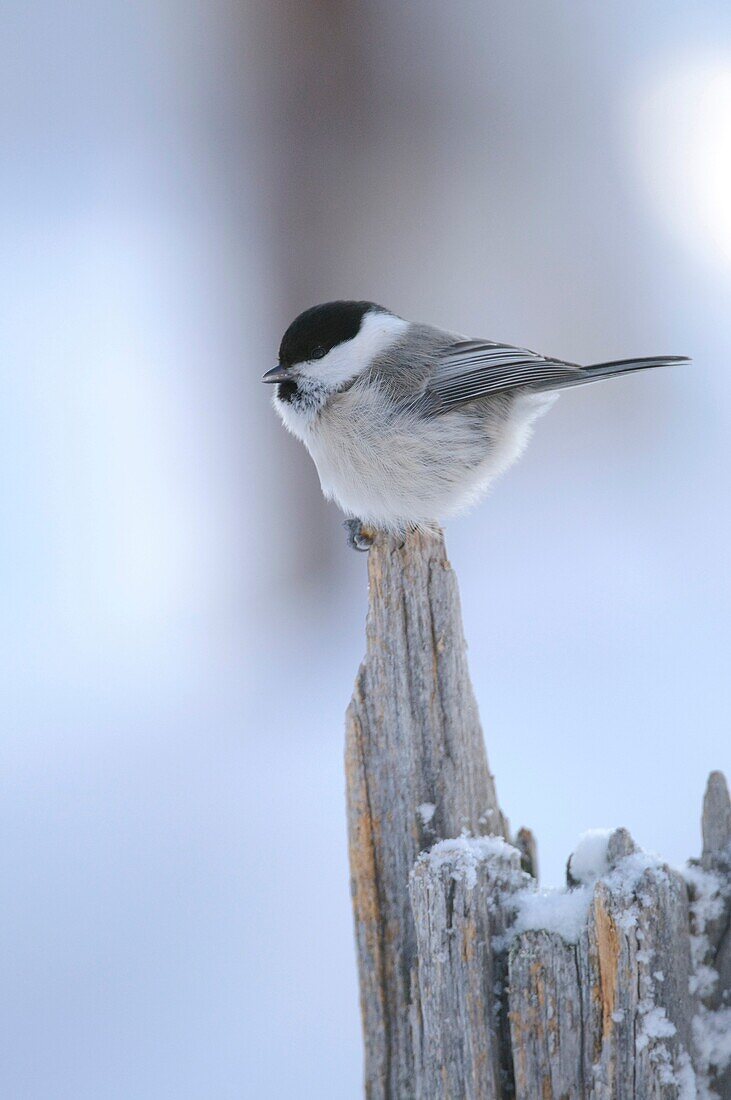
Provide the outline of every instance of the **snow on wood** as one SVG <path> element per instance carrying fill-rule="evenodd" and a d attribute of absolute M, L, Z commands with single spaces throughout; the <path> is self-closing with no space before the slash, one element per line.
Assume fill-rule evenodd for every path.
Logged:
<path fill-rule="evenodd" d="M 418 860 L 411 876 L 411 897 L 417 935 L 419 1007 L 415 1020 L 419 1035 L 417 1072 L 418 1096 L 424 1100 L 438 1100 L 445 1096 L 462 1097 L 466 1100 L 492 1100 L 502 1095 L 501 1079 L 510 1069 L 501 1064 L 501 1031 L 499 1021 L 504 1015 L 505 964 L 503 955 L 495 949 L 495 942 L 502 940 L 510 920 L 510 894 L 524 885 L 527 876 L 521 869 L 521 852 L 496 838 L 462 838 L 457 841 L 444 841 Z"/>
<path fill-rule="evenodd" d="M 581 886 L 568 892 L 568 897 L 589 895 L 584 927 L 577 936 L 573 914 L 564 936 L 554 920 L 552 932 L 518 932 L 511 947 L 509 968 L 511 1033 L 514 1056 L 516 1097 L 523 1100 L 545 1095 L 608 1098 L 627 1096 L 659 1097 L 682 1096 L 694 1078 L 691 1058 L 694 1003 L 689 990 L 690 962 L 687 895 L 681 876 L 636 849 L 626 830 L 617 830 L 601 848 L 606 852 L 606 871 L 591 887 Z M 599 857 L 593 866 L 598 869 L 604 861 Z"/>
<path fill-rule="evenodd" d="M 731 1100 L 731 801 L 725 778 L 720 772 L 712 772 L 709 778 L 704 799 L 702 820 L 703 848 L 700 860 L 690 864 L 685 873 L 690 893 L 691 945 L 694 968 L 694 986 L 701 1001 L 694 1022 L 694 1032 L 700 1081 L 705 1097 L 718 1097 L 722 1100 Z"/>

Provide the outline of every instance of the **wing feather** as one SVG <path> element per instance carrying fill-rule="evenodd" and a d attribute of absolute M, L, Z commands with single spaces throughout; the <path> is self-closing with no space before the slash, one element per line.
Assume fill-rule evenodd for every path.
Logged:
<path fill-rule="evenodd" d="M 519 387 L 543 388 L 570 384 L 583 380 L 583 373 L 580 367 L 563 361 L 542 356 L 526 349 L 490 342 L 465 341 L 449 346 L 438 360 L 426 387 L 426 393 L 441 411 L 461 403 L 474 400 L 504 390 Z"/>

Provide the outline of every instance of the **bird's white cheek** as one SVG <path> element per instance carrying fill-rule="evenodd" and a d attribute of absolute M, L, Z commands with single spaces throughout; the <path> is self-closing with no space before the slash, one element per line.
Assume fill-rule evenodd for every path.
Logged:
<path fill-rule="evenodd" d="M 312 362 L 300 364 L 299 371 L 302 378 L 334 391 L 353 380 L 362 368 L 363 364 L 358 348 L 353 346 L 357 341 L 350 341 L 346 344 L 337 346 L 321 359 Z"/>

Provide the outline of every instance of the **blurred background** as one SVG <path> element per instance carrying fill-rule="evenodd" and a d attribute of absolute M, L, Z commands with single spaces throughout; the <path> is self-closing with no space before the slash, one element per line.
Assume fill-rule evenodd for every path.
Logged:
<path fill-rule="evenodd" d="M 731 10 L 726 2 L 444 2 L 167 0 L 6 0 L 2 7 L 2 496 L 3 735 L 1 755 L 2 1094 L 15 1100 L 224 1100 L 308 1096 L 341 1100 L 361 1094 L 360 1028 L 347 872 L 342 765 L 343 716 L 363 646 L 366 559 L 347 550 L 338 512 L 321 499 L 314 466 L 277 422 L 259 375 L 275 363 L 280 334 L 298 311 L 330 297 L 369 297 L 408 317 L 586 362 L 647 354 L 692 354 L 696 365 L 568 393 L 538 428 L 531 449 L 474 513 L 449 525 L 447 542 L 461 582 L 471 667 L 500 798 L 513 823 L 537 831 L 544 882 L 559 883 L 575 837 L 587 827 L 626 824 L 639 842 L 677 863 L 698 852 L 701 793 L 710 768 L 729 768 L 731 613 L 729 467 L 731 456 Z"/>

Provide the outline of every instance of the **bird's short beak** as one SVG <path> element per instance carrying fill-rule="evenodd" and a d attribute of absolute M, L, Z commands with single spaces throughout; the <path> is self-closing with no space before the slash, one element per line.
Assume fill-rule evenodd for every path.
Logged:
<path fill-rule="evenodd" d="M 278 383 L 284 381 L 288 376 L 288 369 L 282 365 L 278 365 L 265 373 L 262 378 L 261 381 L 265 383 Z"/>

